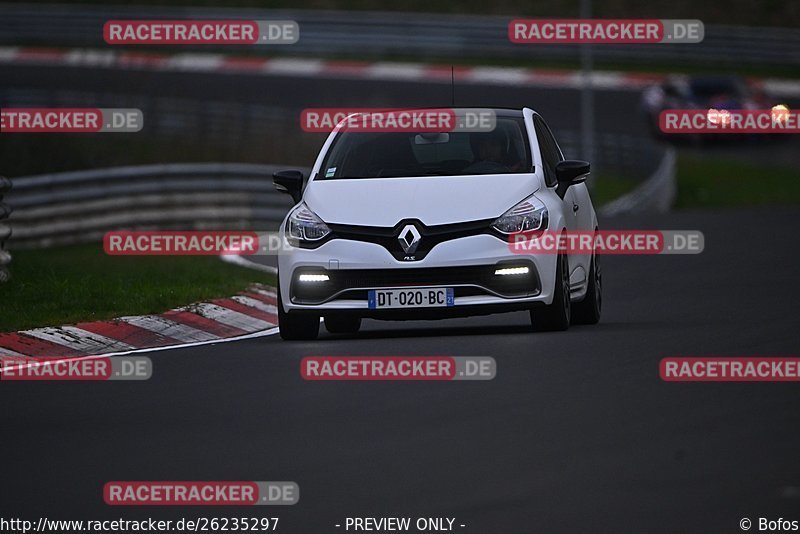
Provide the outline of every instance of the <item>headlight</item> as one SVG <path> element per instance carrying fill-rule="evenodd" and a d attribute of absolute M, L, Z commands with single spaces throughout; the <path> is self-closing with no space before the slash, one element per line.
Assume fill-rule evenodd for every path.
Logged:
<path fill-rule="evenodd" d="M 493 222 L 492 228 L 504 234 L 511 234 L 520 232 L 537 230 L 546 228 L 548 223 L 548 211 L 544 204 L 533 195 L 527 199 L 519 203 Z"/>
<path fill-rule="evenodd" d="M 772 106 L 771 113 L 773 121 L 777 122 L 782 124 L 787 121 L 788 117 L 790 113 L 789 107 L 783 104 Z"/>
<path fill-rule="evenodd" d="M 327 236 L 331 231 L 325 223 L 303 203 L 302 203 L 294 209 L 289 216 L 287 226 L 287 236 L 288 238 L 306 242 L 320 240 Z"/>

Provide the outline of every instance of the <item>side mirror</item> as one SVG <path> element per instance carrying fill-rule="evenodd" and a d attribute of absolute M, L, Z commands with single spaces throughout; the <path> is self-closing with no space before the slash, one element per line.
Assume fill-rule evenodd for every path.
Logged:
<path fill-rule="evenodd" d="M 295 203 L 299 203 L 302 197 L 303 177 L 302 172 L 294 170 L 288 170 L 284 171 L 280 171 L 273 174 L 273 183 L 275 188 L 279 191 L 287 193 L 291 196 Z"/>
<path fill-rule="evenodd" d="M 579 160 L 566 160 L 558 163 L 555 168 L 558 185 L 556 192 L 562 198 L 570 186 L 585 182 L 590 172 L 590 163 Z"/>

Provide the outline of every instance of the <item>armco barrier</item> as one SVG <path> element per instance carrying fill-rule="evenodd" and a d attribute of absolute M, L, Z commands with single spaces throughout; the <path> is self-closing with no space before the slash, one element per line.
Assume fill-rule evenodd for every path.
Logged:
<path fill-rule="evenodd" d="M 0 176 L 0 283 L 8 281 L 10 277 L 9 265 L 11 261 L 11 255 L 5 248 L 6 241 L 10 238 L 11 232 L 11 227 L 8 223 L 7 219 L 11 212 L 10 206 L 3 202 L 4 196 L 11 188 L 12 184 L 8 178 Z"/>
<path fill-rule="evenodd" d="M 291 199 L 275 190 L 272 181 L 272 173 L 288 167 L 271 165 L 203 163 L 134 166 L 23 177 L 14 180 L 14 190 L 7 201 L 15 210 L 10 223 L 13 234 L 10 244 L 16 248 L 42 247 L 100 240 L 106 231 L 114 229 L 235 229 L 272 230 L 291 207 Z"/>
<path fill-rule="evenodd" d="M 677 158 L 675 149 L 669 147 L 664 154 L 658 167 L 653 174 L 633 191 L 618 198 L 600 209 L 600 216 L 611 217 L 627 214 L 652 211 L 657 212 L 666 212 L 671 208 L 677 194 L 676 171 L 676 162 Z"/>

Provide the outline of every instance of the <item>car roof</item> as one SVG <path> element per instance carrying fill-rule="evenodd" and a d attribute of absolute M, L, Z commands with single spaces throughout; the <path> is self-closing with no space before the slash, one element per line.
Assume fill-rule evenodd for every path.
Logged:
<path fill-rule="evenodd" d="M 489 110 L 494 112 L 497 117 L 505 117 L 524 118 L 523 108 L 482 107 L 476 106 L 460 106 L 456 105 L 454 106 L 428 107 L 422 107 L 418 108 L 410 106 L 407 108 L 396 108 L 399 109 L 405 109 L 414 110 L 418 109 L 422 110 L 427 109 L 448 109 L 481 110 Z"/>
<path fill-rule="evenodd" d="M 488 108 L 495 112 L 496 116 L 503 117 L 515 117 L 520 118 L 524 117 L 522 109 L 504 108 Z"/>

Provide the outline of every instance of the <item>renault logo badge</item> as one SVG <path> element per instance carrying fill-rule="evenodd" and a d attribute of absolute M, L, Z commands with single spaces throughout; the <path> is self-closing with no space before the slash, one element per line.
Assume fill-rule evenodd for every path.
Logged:
<path fill-rule="evenodd" d="M 398 240 L 403 250 L 406 254 L 413 254 L 416 250 L 421 240 L 421 235 L 417 229 L 413 224 L 407 224 L 400 232 Z"/>

